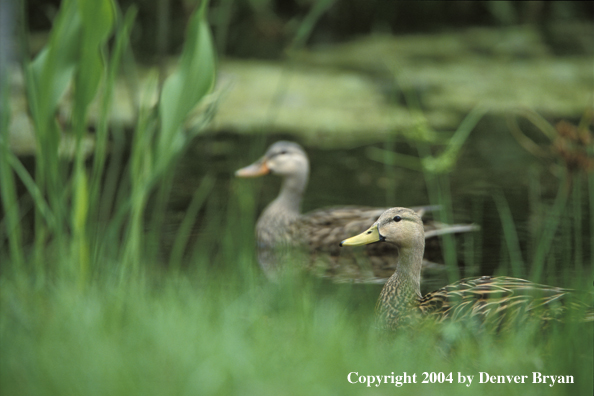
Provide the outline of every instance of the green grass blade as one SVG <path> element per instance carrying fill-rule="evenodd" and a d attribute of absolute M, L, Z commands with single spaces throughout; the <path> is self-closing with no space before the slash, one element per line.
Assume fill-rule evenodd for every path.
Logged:
<path fill-rule="evenodd" d="M 24 185 L 33 199 L 36 208 L 39 212 L 46 225 L 55 233 L 58 229 L 58 221 L 50 208 L 36 182 L 16 156 L 11 152 L 7 152 L 5 158 Z"/>
<path fill-rule="evenodd" d="M 568 198 L 569 192 L 569 186 L 567 182 L 567 174 L 564 172 L 552 209 L 548 211 L 543 231 L 535 251 L 530 278 L 532 281 L 537 282 L 541 281 L 547 257 L 552 247 L 554 238 L 560 223 L 562 219 Z"/>
<path fill-rule="evenodd" d="M 107 76 L 105 84 L 105 91 L 102 97 L 100 115 L 96 135 L 95 149 L 93 159 L 93 171 L 91 179 L 91 191 L 90 196 L 93 201 L 92 205 L 97 208 L 100 204 L 96 201 L 101 195 L 99 189 L 105 166 L 105 161 L 107 153 L 109 118 L 111 105 L 113 101 L 113 90 L 116 83 L 116 79 L 123 53 L 129 45 L 129 35 L 133 25 L 136 15 L 136 9 L 132 6 L 127 12 L 119 26 L 115 36 L 115 41 L 107 69 Z M 122 147 L 118 144 L 117 147 Z"/>
<path fill-rule="evenodd" d="M 199 210 L 204 204 L 215 183 L 215 180 L 211 175 L 206 175 L 195 192 L 189 205 L 183 220 L 178 230 L 173 247 L 170 254 L 169 265 L 173 270 L 177 270 L 180 268 L 183 255 L 187 245 L 192 229 L 194 223 Z"/>
<path fill-rule="evenodd" d="M 502 225 L 504 236 L 508 250 L 511 266 L 513 276 L 517 278 L 521 278 L 524 276 L 523 269 L 525 266 L 524 261 L 522 257 L 521 250 L 517 233 L 510 208 L 504 194 L 500 191 L 498 191 L 493 194 L 493 198 L 496 204 L 498 210 Z"/>
<path fill-rule="evenodd" d="M 10 250 L 10 258 L 15 271 L 19 271 L 24 265 L 24 253 L 22 247 L 22 228 L 20 224 L 20 209 L 16 189 L 15 178 L 8 159 L 11 154 L 8 144 L 9 138 L 9 118 L 8 85 L 7 76 L 1 73 L 4 69 L 4 65 L 0 65 L 0 201 L 2 204 L 5 218 L 0 221 L 0 241 L 4 241 L 7 237 Z M 4 243 L 0 242 L 0 247 Z"/>

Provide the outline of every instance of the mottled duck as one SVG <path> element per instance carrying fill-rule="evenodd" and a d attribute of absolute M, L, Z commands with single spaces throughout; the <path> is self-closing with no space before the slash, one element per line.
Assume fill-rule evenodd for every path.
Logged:
<path fill-rule="evenodd" d="M 346 238 L 367 228 L 369 224 L 375 221 L 386 208 L 376 208 L 351 206 L 317 210 L 306 214 L 300 214 L 300 207 L 309 176 L 309 160 L 301 146 L 293 142 L 279 141 L 271 146 L 262 158 L 252 164 L 237 171 L 236 177 L 256 177 L 272 173 L 283 178 L 279 196 L 267 206 L 259 218 L 256 227 L 258 261 L 268 277 L 276 278 L 290 255 L 295 262 L 295 252 L 304 255 L 297 260 L 304 263 L 305 268 L 320 276 L 329 277 L 336 281 L 350 281 L 370 283 L 383 283 L 394 273 L 397 251 L 391 246 L 371 246 L 365 249 L 365 254 L 341 252 L 338 243 Z M 441 234 L 465 232 L 478 229 L 473 225 L 446 225 L 435 222 L 428 222 L 425 226 L 425 237 L 430 238 Z M 438 254 L 439 243 L 434 237 L 435 243 L 431 244 L 434 249 L 427 249 L 431 259 L 425 261 L 424 268 L 431 268 L 438 274 L 443 266 L 432 263 Z M 415 210 L 422 216 L 427 207 L 420 207 Z"/>
<path fill-rule="evenodd" d="M 355 246 L 383 242 L 394 245 L 399 252 L 396 270 L 383 287 L 376 306 L 377 327 L 386 330 L 394 330 L 400 326 L 409 325 L 421 318 L 434 320 L 439 323 L 445 319 L 454 320 L 476 316 L 483 323 L 490 323 L 497 328 L 514 320 L 534 316 L 541 320 L 559 319 L 569 306 L 580 309 L 586 313 L 585 321 L 594 320 L 594 309 L 584 303 L 570 298 L 571 290 L 533 283 L 526 280 L 507 277 L 493 277 L 487 276 L 464 279 L 422 296 L 420 290 L 420 278 L 425 242 L 423 222 L 416 212 L 407 208 L 391 208 L 383 213 L 371 227 L 362 233 L 341 242 L 340 246 Z"/>

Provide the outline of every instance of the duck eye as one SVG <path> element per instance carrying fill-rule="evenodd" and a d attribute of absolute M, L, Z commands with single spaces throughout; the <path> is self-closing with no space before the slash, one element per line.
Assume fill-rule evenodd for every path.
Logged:
<path fill-rule="evenodd" d="M 285 150 L 282 151 L 278 154 L 282 155 L 287 154 L 287 151 Z"/>
<path fill-rule="evenodd" d="M 398 216 L 398 215 L 394 217 L 393 220 L 394 222 L 398 222 L 402 220 L 401 216 Z"/>

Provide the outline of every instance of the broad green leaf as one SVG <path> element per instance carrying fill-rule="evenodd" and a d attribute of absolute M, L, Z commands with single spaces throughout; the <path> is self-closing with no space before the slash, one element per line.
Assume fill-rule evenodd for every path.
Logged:
<path fill-rule="evenodd" d="M 36 101 L 32 106 L 39 127 L 45 128 L 46 123 L 50 122 L 54 115 L 59 102 L 66 90 L 72 78 L 76 65 L 81 36 L 81 20 L 76 8 L 76 3 L 72 0 L 65 0 L 62 5 L 54 23 L 48 44 L 31 64 L 31 68 L 33 80 L 32 95 Z"/>
<path fill-rule="evenodd" d="M 77 0 L 79 10 L 83 24 L 85 35 L 85 44 L 97 46 L 101 45 L 110 35 L 115 19 L 115 8 L 112 0 L 95 0 L 91 1 L 85 0 Z"/>
<path fill-rule="evenodd" d="M 31 105 L 41 127 L 52 119 L 60 101 L 67 89 L 77 69 L 81 75 L 78 79 L 77 86 L 76 101 L 82 100 L 82 103 L 76 102 L 79 107 L 86 108 L 96 93 L 103 67 L 100 52 L 100 47 L 107 39 L 112 29 L 115 18 L 113 0 L 64 0 L 54 23 L 48 44 L 31 64 L 31 68 L 34 86 L 32 91 L 37 103 Z"/>
<path fill-rule="evenodd" d="M 77 70 L 75 105 L 79 113 L 80 121 L 83 121 L 86 113 L 86 109 L 95 96 L 104 70 L 104 62 L 102 54 L 102 49 L 112 30 L 115 15 L 112 0 L 97 0 L 91 1 L 77 0 L 78 7 L 82 22 L 82 29 L 83 39 L 81 43 L 80 56 L 80 62 Z"/>
<path fill-rule="evenodd" d="M 210 29 L 206 20 L 206 1 L 201 6 L 190 19 L 188 27 L 186 41 L 182 53 L 178 69 L 166 79 L 162 91 L 159 110 L 161 119 L 161 126 L 160 149 L 166 150 L 170 148 L 180 130 L 188 114 L 213 87 L 215 79 L 215 56 Z"/>
<path fill-rule="evenodd" d="M 104 69 L 104 64 L 100 50 L 97 46 L 93 47 L 83 45 L 79 62 L 79 66 L 76 73 L 75 86 L 74 107 L 75 111 L 74 116 L 78 122 L 84 123 L 89 105 L 95 96 L 99 86 Z"/>

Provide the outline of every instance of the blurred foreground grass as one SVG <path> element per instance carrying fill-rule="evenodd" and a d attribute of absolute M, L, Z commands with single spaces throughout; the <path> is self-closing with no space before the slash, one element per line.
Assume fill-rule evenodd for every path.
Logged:
<path fill-rule="evenodd" d="M 346 378 L 351 371 L 366 375 L 417 374 L 417 383 L 404 385 L 396 390 L 392 384 L 383 384 L 373 391 L 380 394 L 437 394 L 586 395 L 592 392 L 593 324 L 572 323 L 555 325 L 545 331 L 529 325 L 512 333 L 495 336 L 454 326 L 425 330 L 417 335 L 402 331 L 394 340 L 384 341 L 373 329 L 373 305 L 379 289 L 354 285 L 330 285 L 320 281 L 296 279 L 276 286 L 255 275 L 251 280 L 235 271 L 214 271 L 210 274 L 197 272 L 178 275 L 156 272 L 118 284 L 107 276 L 95 280 L 83 294 L 73 283 L 58 280 L 40 290 L 5 277 L 1 277 L 1 322 L 0 389 L 5 395 L 181 395 L 238 394 L 242 395 L 363 394 L 369 389 L 363 384 L 350 384 Z M 479 371 L 495 375 L 528 375 L 527 384 L 479 384 Z M 552 375 L 573 375 L 575 384 L 531 384 L 533 372 Z M 454 383 L 422 384 L 423 372 L 453 373 Z M 457 372 L 475 376 L 471 387 L 457 383 Z"/>

